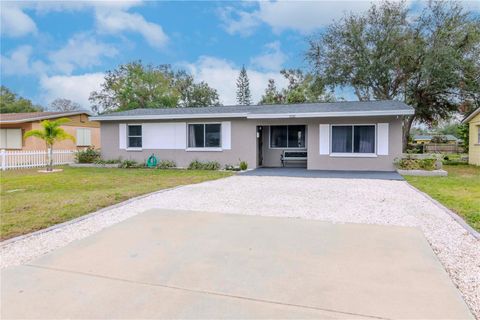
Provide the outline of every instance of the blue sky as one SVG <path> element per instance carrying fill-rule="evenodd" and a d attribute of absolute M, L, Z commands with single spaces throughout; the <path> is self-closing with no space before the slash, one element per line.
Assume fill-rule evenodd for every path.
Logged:
<path fill-rule="evenodd" d="M 342 16 L 345 11 L 362 12 L 369 7 L 370 1 L 326 1 L 224 2 L 208 1 L 198 2 L 112 1 L 70 1 L 12 2 L 1 1 L 1 83 L 37 103 L 46 106 L 54 99 L 60 97 L 71 99 L 88 108 L 88 98 L 90 91 L 99 89 L 105 71 L 127 62 L 140 59 L 146 63 L 159 64 L 168 64 L 188 70 L 199 80 L 205 81 L 218 90 L 222 104 L 233 104 L 235 100 L 235 80 L 242 65 L 247 67 L 254 101 L 258 101 L 266 86 L 269 78 L 275 78 L 279 87 L 286 85 L 278 70 L 290 67 L 306 67 L 303 57 L 307 37 Z M 480 10 L 480 1 L 465 2 L 474 10 Z M 343 97 L 350 99 L 354 97 L 346 91 Z M 418 7 L 420 2 L 411 2 L 411 7 Z"/>

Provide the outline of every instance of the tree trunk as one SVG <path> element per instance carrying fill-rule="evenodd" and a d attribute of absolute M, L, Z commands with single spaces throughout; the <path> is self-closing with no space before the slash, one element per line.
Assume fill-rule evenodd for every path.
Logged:
<path fill-rule="evenodd" d="M 48 162 L 47 171 L 53 171 L 53 149 L 51 145 L 49 145 L 48 148 Z"/>
<path fill-rule="evenodd" d="M 415 115 L 412 115 L 405 119 L 403 125 L 403 134 L 402 149 L 405 153 L 407 148 L 409 135 L 410 133 L 411 127 L 415 118 Z"/>

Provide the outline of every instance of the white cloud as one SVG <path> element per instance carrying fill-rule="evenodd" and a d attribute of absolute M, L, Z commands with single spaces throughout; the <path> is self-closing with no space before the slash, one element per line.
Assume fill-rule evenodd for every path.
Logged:
<path fill-rule="evenodd" d="M 41 99 L 44 104 L 47 105 L 56 98 L 64 98 L 69 99 L 78 103 L 83 107 L 87 109 L 91 108 L 88 99 L 91 92 L 100 89 L 101 85 L 104 81 L 104 73 L 86 73 L 88 74 L 68 76 L 64 75 L 60 76 L 58 75 L 49 77 L 44 75 L 40 80 L 40 87 L 42 92 Z"/>
<path fill-rule="evenodd" d="M 96 14 L 97 26 L 99 31 L 103 33 L 116 34 L 127 31 L 140 33 L 151 46 L 157 48 L 163 48 L 168 41 L 168 37 L 165 33 L 160 25 L 146 21 L 140 14 L 117 10 L 97 9 Z"/>
<path fill-rule="evenodd" d="M 231 7 L 225 7 L 227 8 L 222 8 L 217 11 L 220 19 L 223 23 L 223 26 L 229 34 L 235 34 L 237 33 L 243 36 L 247 36 L 252 34 L 256 28 L 261 22 L 256 13 L 257 12 L 252 13 L 245 11 L 238 11 Z"/>
<path fill-rule="evenodd" d="M 22 10 L 16 3 L 1 2 L 0 7 L 0 18 L 1 34 L 5 36 L 12 37 L 19 37 L 27 35 L 31 33 L 34 34 L 38 31 L 35 22 L 26 14 Z"/>
<path fill-rule="evenodd" d="M 265 45 L 263 53 L 257 56 L 251 58 L 250 63 L 254 66 L 262 70 L 279 71 L 282 67 L 287 58 L 286 54 L 282 52 L 279 41 L 275 41 Z"/>
<path fill-rule="evenodd" d="M 33 50 L 31 46 L 27 45 L 17 47 L 9 56 L 0 55 L 1 63 L 1 75 L 17 76 L 28 75 L 32 74 L 36 75 L 41 74 L 45 72 L 47 66 L 43 62 L 39 61 L 31 61 L 31 56 Z"/>
<path fill-rule="evenodd" d="M 198 81 L 205 81 L 213 88 L 217 89 L 221 102 L 225 105 L 231 105 L 236 104 L 236 80 L 240 72 L 240 68 L 231 62 L 226 60 L 208 56 L 202 56 L 194 63 L 183 64 L 182 66 L 187 68 Z M 287 86 L 287 82 L 279 72 L 264 72 L 252 69 L 247 69 L 252 97 L 253 102 L 257 103 L 263 94 L 268 83 L 268 79 L 274 79 L 279 89 Z"/>
<path fill-rule="evenodd" d="M 294 1 L 280 0 L 278 1 L 263 1 L 258 3 L 258 8 L 252 11 L 238 10 L 236 11 L 232 10 L 221 13 L 220 18 L 223 20 L 226 31 L 230 33 L 251 34 L 254 28 L 261 23 L 267 24 L 277 33 L 287 29 L 295 30 L 304 33 L 309 33 L 329 24 L 335 19 L 339 19 L 347 12 L 359 12 L 367 10 L 370 6 L 370 1 Z"/>
<path fill-rule="evenodd" d="M 49 58 L 52 64 L 52 68 L 66 74 L 71 74 L 76 67 L 87 68 L 101 64 L 101 57 L 114 57 L 118 52 L 116 48 L 111 45 L 99 42 L 90 35 L 83 33 L 71 37 L 65 46 L 59 50 L 49 54 Z"/>

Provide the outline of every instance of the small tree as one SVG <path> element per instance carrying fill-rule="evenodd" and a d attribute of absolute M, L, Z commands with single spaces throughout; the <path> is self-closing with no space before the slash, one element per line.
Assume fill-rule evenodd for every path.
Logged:
<path fill-rule="evenodd" d="M 250 105 L 251 103 L 251 94 L 249 86 L 249 81 L 248 77 L 247 72 L 244 66 L 243 65 L 237 80 L 237 100 L 238 104 L 243 105 Z"/>
<path fill-rule="evenodd" d="M 69 139 L 75 142 L 75 138 L 71 135 L 65 132 L 60 126 L 70 121 L 68 118 L 61 118 L 53 121 L 47 120 L 41 121 L 42 130 L 31 130 L 25 133 L 24 137 L 27 138 L 32 137 L 36 137 L 41 139 L 45 141 L 46 145 L 48 158 L 47 171 L 53 171 L 53 146 L 55 142 L 64 140 Z"/>

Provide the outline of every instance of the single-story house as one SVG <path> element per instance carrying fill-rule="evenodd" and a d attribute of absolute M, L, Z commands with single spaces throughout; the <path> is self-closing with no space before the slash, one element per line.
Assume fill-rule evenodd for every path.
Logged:
<path fill-rule="evenodd" d="M 394 159 L 402 155 L 402 117 L 414 114 L 413 108 L 399 101 L 369 101 L 367 102 L 347 102 L 246 106 L 228 106 L 189 108 L 138 109 L 95 116 L 89 119 L 101 122 L 101 133 L 102 155 L 104 159 L 130 159 L 142 162 L 153 153 L 160 159 L 173 160 L 180 167 L 187 167 L 192 160 L 209 161 L 218 161 L 221 165 L 238 164 L 240 160 L 247 161 L 249 168 L 282 166 L 282 155 L 293 160 L 297 157 L 299 163 L 309 169 L 330 170 L 376 170 L 389 171 L 394 170 Z"/>
<path fill-rule="evenodd" d="M 414 143 L 419 144 L 424 144 L 431 143 L 431 142 L 434 137 L 438 137 L 440 139 L 444 141 L 448 144 L 456 144 L 461 142 L 461 140 L 452 135 L 431 134 L 428 134 L 424 135 L 414 135 L 412 139 Z"/>
<path fill-rule="evenodd" d="M 77 141 L 65 140 L 55 143 L 55 149 L 74 150 L 91 146 L 97 148 L 101 147 L 100 140 L 100 123 L 89 120 L 90 112 L 83 110 L 78 111 L 62 112 L 41 112 L 19 113 L 8 113 L 0 114 L 0 149 L 15 150 L 45 150 L 45 142 L 39 138 L 33 137 L 25 139 L 24 134 L 28 131 L 36 129 L 41 129 L 41 121 L 46 120 L 55 120 L 61 118 L 67 118 L 71 121 L 61 126 L 67 133 L 75 137 Z"/>
<path fill-rule="evenodd" d="M 469 123 L 469 164 L 480 166 L 480 107 L 479 107 L 467 116 L 461 123 Z"/>

